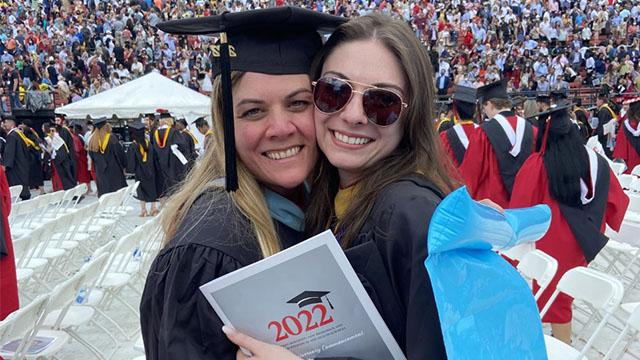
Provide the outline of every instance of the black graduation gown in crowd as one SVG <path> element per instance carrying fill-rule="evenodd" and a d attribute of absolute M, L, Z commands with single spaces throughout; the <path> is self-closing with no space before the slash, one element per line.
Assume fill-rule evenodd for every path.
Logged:
<path fill-rule="evenodd" d="M 3 157 L 6 174 L 9 186 L 21 185 L 23 186 L 20 198 L 23 200 L 30 199 L 30 194 L 29 187 L 30 183 L 29 179 L 30 175 L 30 167 L 32 156 L 31 151 L 26 143 L 20 136 L 18 129 L 14 129 L 7 135 L 6 140 Z"/>
<path fill-rule="evenodd" d="M 44 186 L 44 176 L 42 158 L 42 150 L 40 146 L 40 139 L 31 128 L 30 130 L 26 130 L 25 135 L 29 139 L 37 146 L 29 148 L 32 156 L 30 164 L 30 188 L 38 188 Z"/>
<path fill-rule="evenodd" d="M 187 168 L 186 172 L 188 173 L 195 163 L 197 157 L 196 146 L 197 141 L 193 135 L 189 130 L 185 129 L 181 133 L 184 139 L 187 148 L 187 152 L 184 154 L 188 161 Z"/>
<path fill-rule="evenodd" d="M 607 137 L 604 133 L 604 125 L 606 124 L 613 118 L 610 111 L 608 110 L 606 106 L 601 106 L 597 113 L 598 120 L 598 124 L 596 129 L 596 133 L 598 140 L 602 145 L 606 155 L 610 158 L 612 157 L 612 150 L 607 145 Z"/>
<path fill-rule="evenodd" d="M 63 126 L 64 127 L 58 127 L 57 131 L 59 135 L 65 143 L 70 151 L 69 150 L 69 155 L 70 163 L 72 167 L 72 171 L 74 182 L 77 182 L 76 174 L 76 170 L 77 162 L 76 155 L 74 150 L 75 148 L 75 144 L 71 133 L 68 128 Z"/>
<path fill-rule="evenodd" d="M 51 162 L 54 167 L 62 185 L 63 190 L 67 190 L 71 189 L 77 185 L 76 174 L 73 165 L 73 161 L 71 155 L 73 152 L 73 148 L 69 148 L 63 145 L 55 151 L 55 158 L 52 159 Z"/>
<path fill-rule="evenodd" d="M 97 189 L 99 197 L 107 193 L 114 192 L 122 188 L 127 186 L 124 173 L 127 164 L 126 156 L 122 147 L 113 133 L 109 138 L 107 146 L 104 153 L 90 151 L 89 153 L 95 168 Z"/>
<path fill-rule="evenodd" d="M 158 196 L 161 198 L 169 196 L 179 182 L 183 180 L 187 169 L 186 164 L 183 164 L 173 152 L 171 148 L 172 145 L 178 145 L 178 149 L 186 158 L 188 153 L 188 148 L 181 133 L 174 129 L 170 128 L 157 129 L 160 144 L 155 138 L 155 131 L 152 135 L 154 138 L 152 142 L 154 150 L 154 160 L 156 168 L 157 177 L 156 182 Z M 166 140 L 166 144 L 163 143 L 166 130 L 170 132 Z"/>
<path fill-rule="evenodd" d="M 143 155 L 137 142 L 134 141 L 129 147 L 127 151 L 127 172 L 135 175 L 135 180 L 140 182 L 137 190 L 136 199 L 146 202 L 155 202 L 158 198 L 156 182 L 156 172 L 153 153 L 154 151 L 153 146 L 151 146 L 151 142 L 148 143 L 148 149 L 146 152 L 146 159 Z"/>

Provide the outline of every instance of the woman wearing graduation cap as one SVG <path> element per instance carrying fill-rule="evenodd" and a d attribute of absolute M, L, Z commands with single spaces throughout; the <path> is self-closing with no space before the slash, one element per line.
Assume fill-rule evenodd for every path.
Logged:
<path fill-rule="evenodd" d="M 162 222 L 165 234 L 164 246 L 152 265 L 147 279 L 140 306 L 142 331 L 147 359 L 235 359 L 238 347 L 229 341 L 222 331 L 222 323 L 198 288 L 205 283 L 273 254 L 305 239 L 303 213 L 306 194 L 304 182 L 317 160 L 317 154 L 313 118 L 312 88 L 308 72 L 313 58 L 323 43 L 317 30 L 331 30 L 345 19 L 297 8 L 281 7 L 277 8 L 166 22 L 157 26 L 164 31 L 182 34 L 211 34 L 227 30 L 214 49 L 213 68 L 216 73 L 212 98 L 213 110 L 214 137 L 200 165 L 194 168 L 179 191 L 172 196 L 162 213 Z"/>
<path fill-rule="evenodd" d="M 124 174 L 126 166 L 126 157 L 123 149 L 116 137 L 112 136 L 111 125 L 107 123 L 107 117 L 102 117 L 93 121 L 96 129 L 89 140 L 88 148 L 90 157 L 95 167 L 97 191 L 99 196 L 116 191 L 127 186 Z"/>
<path fill-rule="evenodd" d="M 613 159 L 620 159 L 624 160 L 627 167 L 625 173 L 629 174 L 636 166 L 640 164 L 640 97 L 635 97 L 624 101 L 624 104 L 629 106 L 625 119 L 619 128 L 616 139 L 616 143 L 613 154 Z"/>
<path fill-rule="evenodd" d="M 555 289 L 560 278 L 570 269 L 579 266 L 586 266 L 606 244 L 607 239 L 603 234 L 606 225 L 618 232 L 629 202 L 618 181 L 604 158 L 585 146 L 577 126 L 570 119 L 568 111 L 569 105 L 561 105 L 539 115 L 546 126 L 539 131 L 545 131 L 540 152 L 532 154 L 523 165 L 516 177 L 510 203 L 511 208 L 527 207 L 538 204 L 546 204 L 551 208 L 552 214 L 551 226 L 546 235 L 536 243 L 536 247 L 558 260 L 558 271 L 538 301 L 539 308 L 543 307 Z M 552 324 L 553 336 L 567 343 L 571 342 L 572 299 L 566 295 L 560 294 L 541 321 Z"/>
<path fill-rule="evenodd" d="M 136 198 L 140 201 L 141 211 L 139 215 L 141 217 L 149 215 L 155 215 L 159 212 L 156 207 L 156 202 L 158 198 L 156 180 L 156 170 L 154 160 L 154 150 L 146 136 L 146 125 L 141 121 L 136 121 L 128 125 L 133 142 L 127 151 L 127 172 L 135 174 L 135 180 L 140 182 L 137 190 L 137 194 Z M 151 207 L 150 212 L 147 212 L 146 204 L 151 202 Z"/>

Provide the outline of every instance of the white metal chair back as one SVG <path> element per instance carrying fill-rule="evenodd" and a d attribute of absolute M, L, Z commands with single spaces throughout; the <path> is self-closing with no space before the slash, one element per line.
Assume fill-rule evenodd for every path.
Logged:
<path fill-rule="evenodd" d="M 623 173 L 627 168 L 626 164 L 623 162 L 611 162 L 610 164 L 613 171 L 616 175 L 619 175 Z"/>
<path fill-rule="evenodd" d="M 43 203 L 43 197 L 47 195 L 43 195 L 24 201 L 19 202 L 13 205 L 9 217 L 10 225 L 12 226 L 27 227 L 31 221 L 33 217 L 27 215 L 35 212 Z"/>
<path fill-rule="evenodd" d="M 636 165 L 633 169 L 632 168 L 631 175 L 639 176 L 640 178 L 640 165 Z"/>
<path fill-rule="evenodd" d="M 23 187 L 22 185 L 14 185 L 9 188 L 11 200 L 12 204 L 13 203 L 17 202 L 22 191 Z"/>
<path fill-rule="evenodd" d="M 63 320 L 69 308 L 73 303 L 85 277 L 85 271 L 81 270 L 67 280 L 57 285 L 51 292 L 49 302 L 46 307 L 43 316 L 45 316 L 50 313 L 57 310 L 61 310 L 60 314 L 56 322 L 56 327 Z"/>
<path fill-rule="evenodd" d="M 116 246 L 112 252 L 106 269 L 98 281 L 98 285 L 103 281 L 108 272 L 121 273 L 126 272 L 128 264 L 133 260 L 133 252 L 139 244 L 139 239 L 131 234 L 129 234 L 124 236 L 118 241 Z"/>
<path fill-rule="evenodd" d="M 607 322 L 613 313 L 619 306 L 624 294 L 624 290 L 622 282 L 606 274 L 596 270 L 584 267 L 576 267 L 566 272 L 559 281 L 555 290 L 541 311 L 541 318 L 545 315 L 551 305 L 555 300 L 561 291 L 575 299 L 586 302 L 596 309 L 604 312 L 605 314 L 587 342 L 580 352 L 580 358 L 584 355 L 591 346 L 593 342 Z"/>
<path fill-rule="evenodd" d="M 7 318 L 0 322 L 0 349 L 9 342 L 18 339 L 24 340 L 18 346 L 14 353 L 10 357 L 20 359 L 25 350 L 27 350 L 34 335 L 34 330 L 38 325 L 42 317 L 42 315 L 48 302 L 48 294 L 42 294 L 27 305 L 10 314 Z M 0 357 L 7 355 L 0 350 Z"/>
<path fill-rule="evenodd" d="M 631 184 L 636 177 L 632 175 L 628 174 L 620 174 L 618 178 L 620 184 L 623 189 L 629 189 Z"/>
<path fill-rule="evenodd" d="M 19 242 L 23 242 L 22 246 L 27 250 L 20 256 L 16 256 L 16 266 L 20 268 L 27 267 L 27 266 L 32 258 L 37 257 L 36 254 L 38 251 L 38 246 L 44 237 L 46 229 L 42 226 L 32 230 L 24 236 L 20 238 Z"/>
<path fill-rule="evenodd" d="M 609 349 L 603 360 L 607 360 L 613 357 L 613 354 L 618 345 L 628 334 L 629 330 L 635 331 L 631 338 L 628 342 L 626 346 L 622 347 L 626 350 L 629 346 L 629 342 L 633 340 L 638 336 L 637 332 L 640 331 L 640 306 L 636 306 L 632 312 L 625 325 L 621 332 Z"/>
<path fill-rule="evenodd" d="M 65 212 L 71 207 L 74 202 L 74 198 L 76 193 L 76 188 L 74 188 L 64 191 L 63 197 L 60 202 L 59 211 L 64 212 Z"/>
<path fill-rule="evenodd" d="M 103 274 L 110 256 L 106 250 L 97 255 L 94 255 L 93 259 L 89 262 L 83 265 L 82 270 L 80 270 L 84 272 L 84 276 L 83 285 L 86 289 L 86 298 L 89 298 L 97 280 L 98 280 L 101 274 Z M 115 245 L 116 241 L 114 239 L 106 245 L 111 248 Z"/>
<path fill-rule="evenodd" d="M 629 212 L 640 214 L 640 194 L 630 194 L 629 197 L 630 201 L 627 210 Z M 640 185 L 640 179 L 638 179 L 638 185 Z"/>
<path fill-rule="evenodd" d="M 629 185 L 629 190 L 636 193 L 640 192 L 640 178 L 636 177 L 635 177 L 631 183 Z"/>
<path fill-rule="evenodd" d="M 510 259 L 519 261 L 528 253 L 534 250 L 535 246 L 530 243 L 521 244 L 507 249 L 500 250 L 500 253 Z"/>
<path fill-rule="evenodd" d="M 534 250 L 524 255 L 520 261 L 517 268 L 525 277 L 536 281 L 539 287 L 539 289 L 534 295 L 535 300 L 538 300 L 555 275 L 558 267 L 558 263 L 556 259 L 540 250 Z"/>

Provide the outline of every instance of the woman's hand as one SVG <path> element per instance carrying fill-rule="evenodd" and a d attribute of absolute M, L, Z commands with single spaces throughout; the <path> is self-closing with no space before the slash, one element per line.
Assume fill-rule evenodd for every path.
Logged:
<path fill-rule="evenodd" d="M 491 207 L 495 209 L 501 213 L 504 213 L 504 209 L 501 206 L 489 199 L 484 199 L 477 202 L 487 206 Z"/>
<path fill-rule="evenodd" d="M 262 342 L 226 326 L 222 326 L 222 330 L 230 341 L 239 346 L 241 350 L 238 350 L 236 357 L 237 360 L 243 360 L 247 359 L 258 360 L 303 360 L 283 347 Z M 243 349 L 248 350 L 253 356 L 248 356 L 242 350 Z"/>

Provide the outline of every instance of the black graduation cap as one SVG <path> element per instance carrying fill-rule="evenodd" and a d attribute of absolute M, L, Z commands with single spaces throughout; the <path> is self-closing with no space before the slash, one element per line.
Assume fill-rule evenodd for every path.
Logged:
<path fill-rule="evenodd" d="M 147 127 L 146 126 L 142 121 L 137 120 L 128 124 L 128 127 L 131 129 L 141 131 L 139 130 L 143 130 Z"/>
<path fill-rule="evenodd" d="M 565 134 L 569 132 L 572 126 L 576 126 L 572 122 L 569 113 L 570 108 L 572 108 L 574 104 L 570 103 L 554 106 L 543 112 L 538 114 L 538 119 L 547 119 L 550 121 L 549 128 L 549 132 L 556 134 Z"/>
<path fill-rule="evenodd" d="M 212 49 L 212 64 L 214 76 L 221 75 L 225 149 L 226 191 L 236 191 L 237 181 L 232 96 L 231 71 L 253 72 L 276 75 L 291 74 L 308 74 L 313 59 L 322 45 L 322 38 L 317 31 L 331 31 L 347 19 L 296 7 L 278 7 L 232 13 L 224 13 L 219 15 L 168 21 L 157 24 L 157 28 L 168 33 L 187 35 L 204 35 L 220 33 L 219 41 Z"/>
<path fill-rule="evenodd" d="M 550 93 L 546 92 L 541 92 L 536 95 L 536 101 L 548 104 L 551 102 L 551 97 Z"/>
<path fill-rule="evenodd" d="M 200 123 L 205 120 L 205 117 L 199 117 L 197 118 L 190 123 L 193 124 L 197 126 Z"/>
<path fill-rule="evenodd" d="M 160 108 L 158 109 L 156 109 L 156 113 L 160 119 L 165 118 L 172 118 L 172 116 L 169 110 Z"/>
<path fill-rule="evenodd" d="M 84 123 L 80 120 L 74 120 L 76 119 L 72 120 L 71 120 L 69 124 L 72 127 L 84 127 Z"/>
<path fill-rule="evenodd" d="M 94 127 L 95 127 L 98 129 L 102 128 L 107 122 L 108 121 L 107 117 L 101 117 L 93 120 Z"/>
<path fill-rule="evenodd" d="M 188 125 L 187 121 L 183 118 L 178 118 L 176 121 L 177 123 L 181 123 L 182 124 L 186 127 L 188 127 Z"/>
<path fill-rule="evenodd" d="M 452 100 L 459 101 L 476 104 L 478 97 L 478 90 L 475 88 L 460 85 L 456 85 L 456 86 L 452 95 Z"/>
<path fill-rule="evenodd" d="M 297 304 L 301 308 L 307 305 L 314 304 L 323 302 L 321 298 L 326 296 L 330 293 L 327 291 L 303 291 L 303 292 L 286 302 L 292 304 Z M 329 302 L 330 307 L 333 309 L 333 305 Z M 328 302 L 328 297 L 327 300 Z"/>
<path fill-rule="evenodd" d="M 478 98 L 483 102 L 496 98 L 501 99 L 508 99 L 506 88 L 506 83 L 504 80 L 500 80 L 483 86 L 477 89 L 478 94 Z"/>

